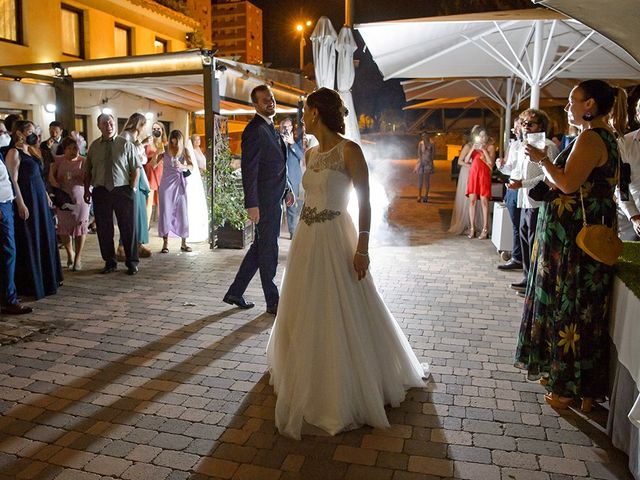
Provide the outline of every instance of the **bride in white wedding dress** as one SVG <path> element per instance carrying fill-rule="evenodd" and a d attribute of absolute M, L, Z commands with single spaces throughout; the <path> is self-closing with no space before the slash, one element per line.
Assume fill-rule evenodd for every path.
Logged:
<path fill-rule="evenodd" d="M 186 190 L 188 217 L 189 233 L 187 240 L 190 243 L 202 242 L 208 240 L 209 236 L 209 217 L 206 197 L 201 172 L 206 170 L 206 159 L 200 148 L 200 139 L 199 135 L 194 134 L 186 142 L 186 146 L 195 162 L 194 168 L 190 171 L 193 173 L 186 178 Z"/>
<path fill-rule="evenodd" d="M 267 357 L 271 378 L 277 398 L 275 416 L 276 426 L 281 434 L 299 439 L 304 422 L 317 426 L 332 435 L 364 425 L 384 428 L 389 426 L 384 405 L 398 406 L 404 399 L 408 388 L 425 386 L 424 379 L 428 374 L 428 366 L 417 359 L 405 336 L 380 296 L 369 273 L 368 235 L 370 216 L 368 170 L 360 146 L 343 138 L 345 109 L 338 94 L 333 90 L 322 88 L 309 96 L 305 104 L 304 119 L 306 131 L 318 138 L 319 144 L 306 153 L 307 169 L 303 178 L 305 200 L 298 227 L 290 248 L 276 317 L 267 348 Z M 359 206 L 359 234 L 346 208 L 352 187 L 356 190 Z"/>

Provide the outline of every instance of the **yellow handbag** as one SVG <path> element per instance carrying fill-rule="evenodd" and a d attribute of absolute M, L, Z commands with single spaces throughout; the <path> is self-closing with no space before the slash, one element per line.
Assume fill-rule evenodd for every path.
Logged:
<path fill-rule="evenodd" d="M 611 266 L 615 264 L 623 249 L 623 243 L 619 238 L 617 234 L 617 229 L 609 227 L 605 225 L 591 225 L 587 224 L 582 191 L 582 187 L 580 187 L 580 194 L 583 217 L 583 226 L 576 238 L 576 242 L 579 247 L 592 258 L 604 264 Z"/>

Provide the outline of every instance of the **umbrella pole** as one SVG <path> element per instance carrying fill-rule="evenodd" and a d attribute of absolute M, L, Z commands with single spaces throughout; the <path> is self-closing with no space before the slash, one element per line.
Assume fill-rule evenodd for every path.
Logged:
<path fill-rule="evenodd" d="M 502 139 L 502 148 L 501 153 L 503 157 L 506 152 L 506 149 L 509 144 L 510 132 L 512 120 L 511 121 L 511 116 L 513 97 L 513 77 L 508 77 L 506 83 L 506 99 L 504 113 L 504 121 L 503 125 L 504 127 Z"/>
<path fill-rule="evenodd" d="M 542 55 L 543 33 L 544 23 L 540 20 L 536 20 L 535 23 L 533 60 L 533 73 L 532 78 L 533 82 L 531 85 L 530 108 L 539 108 L 540 92 L 540 80 L 542 68 Z"/>

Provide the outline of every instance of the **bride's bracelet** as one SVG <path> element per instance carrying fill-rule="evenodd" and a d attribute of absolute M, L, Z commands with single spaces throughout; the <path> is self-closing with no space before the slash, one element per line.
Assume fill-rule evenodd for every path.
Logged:
<path fill-rule="evenodd" d="M 364 252 L 356 251 L 356 255 L 364 256 L 367 257 L 369 256 L 368 252 Z"/>

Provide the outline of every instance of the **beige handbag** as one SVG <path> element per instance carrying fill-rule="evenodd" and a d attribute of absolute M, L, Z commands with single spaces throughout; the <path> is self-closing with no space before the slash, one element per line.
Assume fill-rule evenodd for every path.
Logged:
<path fill-rule="evenodd" d="M 583 218 L 583 226 L 576 238 L 576 242 L 579 247 L 592 258 L 604 264 L 611 266 L 615 264 L 623 249 L 623 242 L 619 239 L 616 228 L 607 227 L 606 225 L 588 225 L 586 219 L 586 214 L 581 185 L 580 190 L 580 195 Z M 619 169 L 616 177 L 619 179 Z"/>

